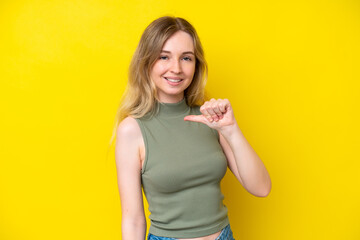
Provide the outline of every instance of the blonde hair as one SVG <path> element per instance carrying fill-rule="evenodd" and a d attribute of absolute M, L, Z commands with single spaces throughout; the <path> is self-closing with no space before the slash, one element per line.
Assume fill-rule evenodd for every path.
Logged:
<path fill-rule="evenodd" d="M 116 117 L 112 136 L 110 142 L 110 146 L 116 134 L 117 128 L 121 121 L 128 116 L 136 118 L 140 118 L 148 113 L 153 114 L 157 113 L 156 102 L 160 100 L 158 98 L 155 84 L 151 81 L 150 76 L 151 69 L 158 58 L 165 43 L 172 35 L 178 31 L 184 31 L 192 36 L 194 47 L 194 52 L 196 60 L 195 71 L 193 79 L 190 85 L 184 92 L 186 103 L 190 106 L 202 105 L 205 100 L 205 86 L 207 78 L 208 69 L 203 50 L 200 40 L 193 26 L 187 20 L 177 17 L 165 16 L 155 20 L 146 28 L 141 37 L 140 41 L 132 58 L 129 68 L 128 79 L 128 83 L 120 102 Z"/>

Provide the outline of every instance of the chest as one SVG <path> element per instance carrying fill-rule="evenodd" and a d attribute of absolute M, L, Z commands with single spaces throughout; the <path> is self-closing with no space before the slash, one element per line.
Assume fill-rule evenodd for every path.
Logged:
<path fill-rule="evenodd" d="M 167 192 L 178 191 L 197 186 L 201 184 L 211 183 L 218 184 L 225 174 L 227 167 L 227 163 L 226 158 L 219 143 L 217 136 L 214 131 L 204 124 L 192 122 L 184 122 L 178 123 L 176 129 L 172 127 L 170 123 L 163 124 L 159 121 L 158 127 L 161 131 L 155 126 L 148 126 L 144 133 L 146 138 L 143 145 L 140 150 L 142 168 L 143 170 L 142 179 L 144 185 L 150 184 L 160 192 Z"/>

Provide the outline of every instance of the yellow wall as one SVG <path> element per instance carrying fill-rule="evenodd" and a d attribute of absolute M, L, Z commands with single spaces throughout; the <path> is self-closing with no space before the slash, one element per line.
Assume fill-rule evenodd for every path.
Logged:
<path fill-rule="evenodd" d="M 249 195 L 228 171 L 222 185 L 235 238 L 249 240 L 360 239 L 360 177 L 359 139 L 360 51 L 360 4 L 357 0 L 303 1 L 208 1 L 202 0 L 162 1 L 56 0 L 52 1 L 40 0 L 19 1 L 2 0 L 0 4 L 0 87 L 1 120 L 0 175 L 0 240 L 121 239 L 121 216 L 114 157 L 105 158 L 115 113 L 126 82 L 127 67 L 143 30 L 153 19 L 168 14 L 185 17 L 196 27 L 204 46 L 210 69 L 207 89 L 214 98 L 227 98 L 231 101 L 240 127 L 269 170 L 274 188 L 267 198 L 259 198 Z"/>

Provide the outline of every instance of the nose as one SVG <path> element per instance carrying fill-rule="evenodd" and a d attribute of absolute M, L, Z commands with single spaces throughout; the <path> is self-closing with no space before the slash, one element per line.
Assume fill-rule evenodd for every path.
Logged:
<path fill-rule="evenodd" d="M 174 60 L 172 63 L 171 68 L 171 72 L 176 74 L 180 74 L 182 71 L 181 67 L 181 63 L 177 60 Z"/>

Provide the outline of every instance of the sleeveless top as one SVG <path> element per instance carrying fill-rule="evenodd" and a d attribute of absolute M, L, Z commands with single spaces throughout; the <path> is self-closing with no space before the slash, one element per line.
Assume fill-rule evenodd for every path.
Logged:
<path fill-rule="evenodd" d="M 201 115 L 200 106 L 188 107 L 185 98 L 179 102 L 175 103 L 156 103 L 159 110 L 154 116 L 147 115 L 136 119 L 140 127 L 145 145 L 145 158 L 141 174 L 141 180 L 144 192 L 149 205 L 151 223 L 149 233 L 158 236 L 177 238 L 194 238 L 209 235 L 219 231 L 229 224 L 227 207 L 222 202 L 224 197 L 220 188 L 220 182 L 227 170 L 227 161 L 220 144 L 218 132 L 202 123 L 183 120 L 186 115 Z"/>

